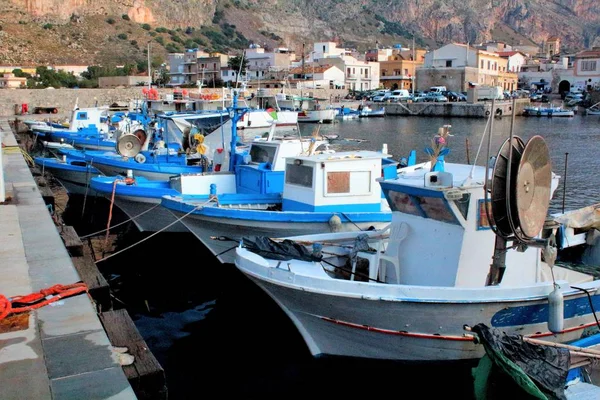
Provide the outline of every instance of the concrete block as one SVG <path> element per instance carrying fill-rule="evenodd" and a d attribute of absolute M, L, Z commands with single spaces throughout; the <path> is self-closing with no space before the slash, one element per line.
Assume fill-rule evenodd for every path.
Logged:
<path fill-rule="evenodd" d="M 41 323 L 40 332 L 42 339 L 52 338 L 69 335 L 79 334 L 87 332 L 100 331 L 104 332 L 103 327 L 99 319 L 88 295 L 86 293 L 59 300 L 55 303 L 48 305 L 37 310 L 37 318 Z"/>
<path fill-rule="evenodd" d="M 59 379 L 52 379 L 51 384 L 53 400 L 107 399 L 114 400 L 134 400 L 137 398 L 133 390 L 124 375 L 121 367 L 116 367 L 107 369 Z"/>
<path fill-rule="evenodd" d="M 104 331 L 90 331 L 72 335 L 63 336 L 42 340 L 49 378 L 51 379 L 62 378 L 115 367 L 120 365 Z"/>

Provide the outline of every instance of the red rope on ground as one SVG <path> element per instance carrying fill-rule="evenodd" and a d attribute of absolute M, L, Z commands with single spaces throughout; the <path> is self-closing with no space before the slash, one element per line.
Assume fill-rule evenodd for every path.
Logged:
<path fill-rule="evenodd" d="M 73 296 L 88 291 L 88 286 L 84 283 L 79 283 L 64 285 L 58 284 L 46 289 L 43 289 L 38 292 L 27 295 L 19 296 L 15 296 L 9 299 L 0 294 L 0 320 L 2 320 L 11 314 L 16 314 L 37 309 L 57 301 L 61 299 Z"/>

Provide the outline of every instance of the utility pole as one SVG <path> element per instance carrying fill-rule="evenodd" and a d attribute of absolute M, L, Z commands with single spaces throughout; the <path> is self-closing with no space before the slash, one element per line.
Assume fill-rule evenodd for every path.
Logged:
<path fill-rule="evenodd" d="M 149 79 L 148 84 L 148 88 L 151 89 L 152 82 L 151 73 L 151 62 L 150 53 L 151 43 L 149 40 L 148 45 L 147 55 L 148 61 L 147 59 L 148 67 L 148 77 Z"/>
<path fill-rule="evenodd" d="M 414 89 L 415 83 L 414 85 L 416 73 L 416 60 L 415 43 L 415 39 L 413 34 L 412 40 L 413 44 L 412 42 L 413 62 L 413 75 L 411 79 L 412 95 L 414 101 Z"/>

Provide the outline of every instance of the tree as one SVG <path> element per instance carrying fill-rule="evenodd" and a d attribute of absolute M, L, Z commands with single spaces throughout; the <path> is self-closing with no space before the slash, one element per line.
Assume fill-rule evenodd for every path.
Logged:
<path fill-rule="evenodd" d="M 240 56 L 231 57 L 228 62 L 228 66 L 233 70 L 234 70 L 236 76 L 236 80 L 235 82 L 237 88 L 238 79 L 238 76 L 246 70 L 248 66 L 248 61 L 245 57 L 245 53 L 244 53 Z"/>

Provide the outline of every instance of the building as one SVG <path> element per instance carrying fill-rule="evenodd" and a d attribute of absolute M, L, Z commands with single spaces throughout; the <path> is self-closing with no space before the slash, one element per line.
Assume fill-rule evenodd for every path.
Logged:
<path fill-rule="evenodd" d="M 344 71 L 333 65 L 321 65 L 315 62 L 314 62 L 309 65 L 305 65 L 304 71 L 302 67 L 295 67 L 290 70 L 289 74 L 288 82 L 295 87 L 299 89 L 344 89 L 344 82 L 345 76 Z"/>
<path fill-rule="evenodd" d="M 169 81 L 168 86 L 182 86 L 185 82 L 184 68 L 185 64 L 185 53 L 168 53 L 169 74 L 170 78 Z"/>
<path fill-rule="evenodd" d="M 27 78 L 17 77 L 13 76 L 15 75 L 11 73 L 4 73 L 0 79 L 0 88 L 21 88 L 26 86 L 27 82 Z"/>
<path fill-rule="evenodd" d="M 380 87 L 380 70 L 379 62 L 374 61 L 360 60 L 350 54 L 354 52 L 348 49 L 338 48 L 336 43 L 332 42 L 318 42 L 313 44 L 313 51 L 309 53 L 306 59 L 309 63 L 314 61 L 321 65 L 331 65 L 335 66 L 345 73 L 345 78 L 344 85 L 346 89 L 361 91 L 367 91 Z"/>
<path fill-rule="evenodd" d="M 184 79 L 183 85 L 197 85 L 197 83 L 200 79 L 199 73 L 198 62 L 199 58 L 206 57 L 210 55 L 203 51 L 196 49 L 188 49 L 184 54 L 184 64 L 183 71 Z M 172 71 L 172 65 L 171 68 Z"/>
<path fill-rule="evenodd" d="M 258 45 L 251 45 L 245 52 L 245 56 L 248 62 L 248 66 L 246 72 L 249 87 L 257 87 L 274 88 L 283 87 L 288 76 L 292 62 L 295 58 L 295 53 L 287 48 L 276 48 L 270 51 Z"/>
<path fill-rule="evenodd" d="M 507 71 L 517 73 L 521 71 L 522 66 L 526 64 L 527 58 L 525 54 L 519 51 L 510 50 L 512 51 L 498 51 L 497 54 L 501 57 L 507 59 Z"/>
<path fill-rule="evenodd" d="M 590 50 L 585 50 L 578 53 L 575 56 L 573 72 L 573 80 L 572 85 L 587 91 L 598 88 L 600 87 L 600 47 L 594 47 Z"/>
<path fill-rule="evenodd" d="M 98 77 L 98 84 L 99 88 L 129 87 L 136 86 L 145 86 L 149 85 L 149 78 L 147 73 L 143 73 L 139 75 L 121 76 Z"/>
<path fill-rule="evenodd" d="M 502 57 L 497 53 L 479 49 L 466 44 L 452 43 L 427 53 L 424 57 L 424 63 L 422 67 L 417 68 L 416 78 L 416 87 L 420 90 L 426 90 L 433 86 L 446 86 L 449 91 L 466 91 L 469 85 L 500 86 L 505 90 L 513 91 L 517 88 L 518 77 L 516 73 L 508 71 L 508 60 Z"/>
<path fill-rule="evenodd" d="M 395 48 L 388 52 L 386 60 L 381 60 L 381 50 L 377 51 L 377 56 L 380 66 L 380 85 L 387 89 L 403 89 L 412 90 L 416 73 L 416 69 L 424 64 L 424 56 L 427 51 L 420 49 L 413 50 L 408 48 Z M 367 60 L 372 58 L 367 51 Z"/>
<path fill-rule="evenodd" d="M 548 40 L 544 43 L 543 52 L 546 58 L 551 58 L 555 55 L 561 54 L 560 53 L 560 38 L 556 36 L 552 36 L 547 39 Z"/>
<path fill-rule="evenodd" d="M 56 71 L 63 71 L 67 73 L 70 73 L 77 77 L 81 77 L 81 73 L 87 72 L 88 68 L 88 65 L 55 65 L 50 67 Z"/>
<path fill-rule="evenodd" d="M 221 84 L 222 67 L 228 65 L 229 55 L 218 53 L 212 53 L 207 56 L 199 57 L 197 60 L 197 80 L 201 81 L 203 85 L 210 87 L 215 87 Z"/>

